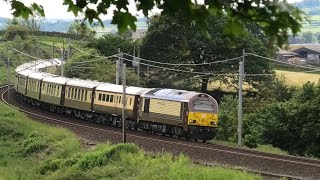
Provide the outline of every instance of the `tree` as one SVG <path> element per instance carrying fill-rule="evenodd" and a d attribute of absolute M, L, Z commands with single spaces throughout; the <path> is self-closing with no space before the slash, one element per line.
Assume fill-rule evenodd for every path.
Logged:
<path fill-rule="evenodd" d="M 26 27 L 31 31 L 39 31 L 42 23 L 43 23 L 44 17 L 37 11 L 33 8 L 31 7 L 32 12 L 33 12 L 28 19 L 20 18 L 19 21 L 20 24 Z"/>
<path fill-rule="evenodd" d="M 95 33 L 96 32 L 91 29 L 90 28 L 86 23 L 82 23 L 77 20 L 75 20 L 70 26 L 67 32 L 67 33 L 76 34 L 84 38 L 88 38 L 90 39 L 94 37 Z"/>
<path fill-rule="evenodd" d="M 239 34 L 247 22 L 253 22 L 258 24 L 268 36 L 277 41 L 278 45 L 282 45 L 288 38 L 289 32 L 296 34 L 299 32 L 302 26 L 301 24 L 305 18 L 305 14 L 300 10 L 284 1 L 253 1 L 245 0 L 206 1 L 202 4 L 190 0 L 176 1 L 172 1 L 166 0 L 162 1 L 154 0 L 147 1 L 141 0 L 137 0 L 136 3 L 137 10 L 142 10 L 144 15 L 148 17 L 150 10 L 156 7 L 162 10 L 162 14 L 173 15 L 177 12 L 182 12 L 190 22 L 195 22 L 204 29 L 206 29 L 209 23 L 207 21 L 211 13 L 217 16 L 227 15 L 227 24 L 224 31 L 231 36 Z M 86 1 L 82 0 L 76 1 L 68 0 L 64 0 L 63 4 L 68 6 L 68 11 L 72 11 L 76 16 L 81 12 L 91 25 L 92 22 L 97 19 L 102 26 L 103 23 L 99 16 L 109 14 L 111 11 L 107 9 L 112 5 L 116 5 L 116 10 L 113 11 L 113 16 L 112 23 L 117 25 L 120 32 L 124 31 L 129 27 L 134 30 L 136 29 L 136 24 L 137 18 L 129 12 L 128 6 L 129 2 L 128 0 L 118 1 L 104 0 L 100 1 Z M 18 0 L 10 1 L 14 16 L 22 16 L 26 18 L 33 13 L 31 7 L 26 6 Z M 44 15 L 43 8 L 35 3 L 31 5 L 33 9 L 43 15 Z M 7 2 L 9 0 L 3 0 Z"/>
<path fill-rule="evenodd" d="M 12 41 L 15 37 L 16 36 L 18 35 L 21 39 L 26 39 L 27 37 L 30 33 L 28 29 L 24 26 L 21 25 L 17 23 L 12 23 L 14 24 L 10 24 L 6 27 L 4 37 L 7 40 Z"/>
<path fill-rule="evenodd" d="M 291 99 L 283 102 L 276 102 L 262 108 L 254 113 L 245 116 L 244 121 L 244 135 L 245 143 L 247 143 L 254 147 L 257 143 L 262 144 L 270 144 L 285 150 L 292 154 L 320 157 L 320 144 L 319 146 L 320 137 L 319 131 L 320 125 L 320 109 L 319 105 L 320 101 L 320 83 L 316 86 L 312 83 L 306 83 L 302 88 L 297 91 Z"/>
<path fill-rule="evenodd" d="M 126 38 L 122 36 L 111 34 L 108 34 L 104 35 L 100 38 L 92 40 L 88 43 L 87 47 L 96 49 L 102 54 L 105 56 L 109 56 L 120 53 L 118 51 L 119 47 L 121 51 L 121 52 L 130 53 L 130 52 L 133 48 L 133 43 L 129 40 Z"/>
<path fill-rule="evenodd" d="M 116 75 L 116 66 L 112 58 L 108 59 L 102 59 L 99 61 L 81 63 L 85 61 L 97 60 L 97 56 L 102 56 L 94 49 L 89 49 L 87 48 L 83 50 L 88 53 L 86 54 L 79 53 L 72 55 L 66 64 L 65 69 L 65 73 L 67 77 L 73 77 L 82 79 L 86 79 L 97 80 L 103 82 L 115 83 Z M 143 82 L 139 80 L 136 74 L 132 70 L 127 69 L 127 85 L 142 86 Z"/>
<path fill-rule="evenodd" d="M 210 80 L 218 80 L 227 84 L 236 86 L 239 78 L 233 74 L 238 72 L 239 60 L 235 60 L 222 63 L 216 63 L 217 61 L 242 56 L 242 50 L 246 48 L 246 51 L 264 56 L 267 56 L 267 50 L 259 38 L 245 30 L 241 35 L 231 39 L 223 33 L 224 27 L 227 22 L 227 18 L 217 18 L 213 15 L 207 20 L 211 24 L 208 28 L 208 34 L 204 34 L 196 24 L 190 24 L 182 13 L 174 18 L 167 16 L 160 16 L 152 19 L 147 34 L 143 40 L 143 44 L 141 48 L 141 53 L 144 58 L 165 63 L 172 63 L 177 64 L 182 63 L 195 64 L 198 66 L 170 66 L 170 68 L 174 68 L 186 71 L 190 71 L 190 73 L 185 73 L 177 75 L 177 79 L 193 79 L 190 84 L 200 83 L 202 92 L 207 91 L 207 87 Z M 267 61 L 251 57 L 246 57 L 246 64 L 245 73 L 250 74 L 273 73 L 271 66 Z M 267 80 L 270 77 L 264 76 L 257 77 L 249 76 L 244 80 L 255 88 L 259 87 L 261 81 Z M 153 69 L 153 72 L 159 71 L 158 76 L 164 75 L 170 77 L 169 71 Z M 192 72 L 208 73 L 215 74 L 224 74 L 224 76 L 215 75 L 203 76 L 196 75 Z M 205 63 L 212 63 L 209 65 L 202 65 Z M 195 77 L 199 80 L 194 80 Z"/>
<path fill-rule="evenodd" d="M 305 44 L 306 43 L 313 43 L 315 40 L 315 35 L 310 31 L 302 33 L 302 38 Z"/>

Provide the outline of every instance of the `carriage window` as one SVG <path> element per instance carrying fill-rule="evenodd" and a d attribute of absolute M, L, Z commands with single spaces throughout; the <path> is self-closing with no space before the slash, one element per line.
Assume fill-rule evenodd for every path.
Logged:
<path fill-rule="evenodd" d="M 74 93 L 74 88 L 71 88 L 71 95 L 70 99 L 73 99 Z"/>
<path fill-rule="evenodd" d="M 87 101 L 87 90 L 85 90 L 85 101 Z"/>
<path fill-rule="evenodd" d="M 130 98 L 130 100 L 129 104 L 131 105 L 132 101 L 132 98 Z"/>
<path fill-rule="evenodd" d="M 80 100 L 80 96 L 81 90 L 79 88 L 78 93 L 77 101 L 78 100 Z"/>
<path fill-rule="evenodd" d="M 121 98 L 123 97 L 119 96 L 119 105 L 121 102 Z"/>
<path fill-rule="evenodd" d="M 102 94 L 100 92 L 99 95 L 98 100 L 101 101 L 102 99 Z"/>
<path fill-rule="evenodd" d="M 81 95 L 81 99 L 83 102 L 84 98 L 84 90 L 82 90 Z"/>
<path fill-rule="evenodd" d="M 75 89 L 74 95 L 73 99 L 75 100 L 77 96 L 78 89 Z"/>
<path fill-rule="evenodd" d="M 106 98 L 106 102 L 109 102 L 110 100 L 110 95 L 107 95 Z"/>
<path fill-rule="evenodd" d="M 145 99 L 144 102 L 144 111 L 145 113 L 149 113 L 149 111 L 150 99 Z"/>
<path fill-rule="evenodd" d="M 70 88 L 66 88 L 68 89 L 68 97 L 70 100 L 70 90 L 71 92 Z"/>
<path fill-rule="evenodd" d="M 110 102 L 113 102 L 113 95 L 111 95 L 110 98 Z"/>
<path fill-rule="evenodd" d="M 106 97 L 106 94 L 103 94 L 102 101 L 105 101 Z"/>

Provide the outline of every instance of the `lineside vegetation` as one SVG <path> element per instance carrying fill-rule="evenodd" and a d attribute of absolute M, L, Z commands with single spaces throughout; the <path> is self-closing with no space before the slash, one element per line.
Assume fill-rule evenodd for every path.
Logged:
<path fill-rule="evenodd" d="M 83 148 L 77 138 L 70 132 L 64 129 L 52 127 L 31 120 L 17 110 L 0 103 L 0 179 L 99 179 L 103 178 L 124 179 L 261 179 L 260 175 L 254 175 L 243 171 L 239 171 L 218 167 L 204 167 L 195 165 L 186 157 L 182 155 L 176 158 L 169 154 L 151 156 L 133 144 L 119 144 L 115 145 L 109 144 L 102 144 L 91 150 Z"/>

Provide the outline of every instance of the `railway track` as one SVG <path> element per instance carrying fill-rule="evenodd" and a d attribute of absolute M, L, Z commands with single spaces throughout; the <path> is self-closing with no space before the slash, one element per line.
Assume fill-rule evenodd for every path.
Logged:
<path fill-rule="evenodd" d="M 221 164 L 234 167 L 240 167 L 240 169 L 245 169 L 249 171 L 260 173 L 264 175 L 278 177 L 286 177 L 290 179 L 320 179 L 320 161 L 301 157 L 278 155 L 255 151 L 248 149 L 224 146 L 207 143 L 202 143 L 187 141 L 135 131 L 127 131 L 127 141 L 134 143 L 150 152 L 157 153 L 169 152 L 175 155 L 184 154 L 191 158 L 194 161 L 201 164 L 212 165 Z M 115 142 L 121 142 L 122 136 L 121 129 L 107 126 L 102 126 L 98 124 L 76 119 L 66 118 L 66 117 L 37 109 L 29 105 L 23 104 L 16 99 L 12 92 L 10 95 L 10 103 L 7 102 L 7 85 L 0 86 L 1 101 L 2 101 L 17 108 L 28 116 L 39 121 L 70 129 L 80 138 L 96 142 L 104 142 L 108 141 Z"/>

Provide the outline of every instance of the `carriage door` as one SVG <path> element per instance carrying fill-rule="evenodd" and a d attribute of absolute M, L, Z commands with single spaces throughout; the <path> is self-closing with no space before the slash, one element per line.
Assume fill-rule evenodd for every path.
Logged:
<path fill-rule="evenodd" d="M 187 128 L 188 122 L 188 104 L 187 102 L 183 102 L 181 103 L 180 118 L 181 124 L 182 126 Z"/>

